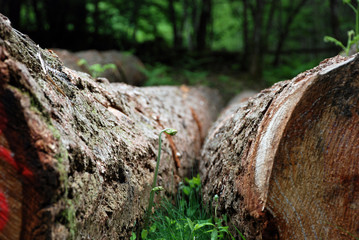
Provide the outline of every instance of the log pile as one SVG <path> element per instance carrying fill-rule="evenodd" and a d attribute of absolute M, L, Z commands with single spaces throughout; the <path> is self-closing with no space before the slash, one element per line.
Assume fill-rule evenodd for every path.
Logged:
<path fill-rule="evenodd" d="M 232 232 L 236 232 L 235 227 L 248 239 L 352 239 L 359 236 L 359 146 L 359 55 L 346 58 L 338 56 L 324 61 L 317 67 L 299 75 L 294 79 L 278 83 L 250 98 L 234 100 L 211 127 L 220 107 L 220 99 L 214 92 L 205 88 L 171 87 L 138 88 L 118 83 L 110 83 L 104 78 L 93 79 L 87 74 L 66 68 L 54 52 L 40 48 L 27 36 L 12 28 L 8 19 L 0 13 L 0 239 L 127 239 L 141 222 L 147 205 L 153 177 L 157 150 L 158 132 L 167 127 L 176 128 L 179 133 L 174 137 L 167 136 L 164 143 L 158 183 L 170 194 L 176 192 L 175 187 L 181 177 L 188 176 L 200 163 L 204 198 L 209 203 L 216 193 L 219 197 L 218 210 L 228 215 Z"/>
<path fill-rule="evenodd" d="M 0 239 L 65 239 L 69 238 L 84 239 L 128 239 L 131 233 L 141 222 L 147 205 L 153 177 L 158 145 L 158 134 L 163 128 L 170 127 L 178 130 L 178 134 L 174 137 L 165 138 L 159 176 L 159 185 L 163 186 L 168 193 L 173 193 L 180 177 L 187 176 L 196 165 L 202 142 L 219 109 L 220 98 L 213 91 L 203 88 L 173 87 L 160 87 L 138 88 L 118 83 L 111 84 L 103 78 L 93 79 L 87 74 L 67 69 L 52 51 L 41 49 L 27 36 L 13 29 L 5 16 L 0 15 Z"/>
<path fill-rule="evenodd" d="M 307 71 L 290 80 L 278 83 L 244 102 L 234 102 L 222 114 L 212 127 L 203 147 L 201 164 L 203 191 L 206 201 L 210 201 L 215 194 L 219 195 L 219 210 L 229 216 L 232 229 L 236 226 L 247 239 L 352 239 L 359 236 L 359 69 L 359 55 L 348 58 L 338 56 L 324 61 L 318 67 Z"/>

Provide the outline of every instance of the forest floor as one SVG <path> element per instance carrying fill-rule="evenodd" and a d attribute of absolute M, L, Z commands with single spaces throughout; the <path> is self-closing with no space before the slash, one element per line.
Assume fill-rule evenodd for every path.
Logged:
<path fill-rule="evenodd" d="M 160 63 L 156 63 L 152 65 L 146 64 L 145 74 L 147 77 L 147 81 L 145 82 L 145 86 L 176 85 L 201 86 L 206 86 L 213 89 L 217 89 L 225 102 L 229 101 L 239 93 L 245 90 L 249 90 L 258 91 L 271 85 L 261 79 L 254 80 L 248 73 L 240 69 L 221 63 L 214 66 L 213 65 L 201 66 L 203 65 L 195 66 L 191 64 L 177 65 L 173 66 Z"/>
<path fill-rule="evenodd" d="M 201 55 L 195 55 L 181 54 L 163 56 L 162 58 L 157 58 L 142 56 L 139 57 L 145 62 L 146 68 L 145 73 L 148 79 L 145 84 L 146 86 L 173 85 L 181 85 L 183 84 L 193 86 L 202 85 L 218 90 L 222 96 L 225 102 L 227 102 L 242 91 L 248 90 L 259 91 L 274 84 L 276 82 L 293 78 L 298 74 L 318 65 L 318 64 L 327 57 L 321 55 L 317 55 L 309 57 L 304 55 L 294 58 L 290 55 L 283 57 L 281 65 L 277 66 L 273 66 L 271 57 L 265 58 L 263 64 L 261 73 L 255 78 L 249 74 L 246 65 L 247 64 L 239 54 L 222 52 L 214 52 Z"/>

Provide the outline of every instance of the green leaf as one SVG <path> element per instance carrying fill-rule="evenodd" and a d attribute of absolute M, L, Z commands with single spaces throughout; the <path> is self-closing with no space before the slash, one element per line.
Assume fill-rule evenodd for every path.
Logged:
<path fill-rule="evenodd" d="M 239 231 L 237 227 L 234 226 L 239 235 L 241 236 L 242 240 L 246 240 L 246 239 L 243 234 Z"/>
<path fill-rule="evenodd" d="M 194 226 L 192 221 L 188 218 L 186 218 L 188 224 L 191 230 L 192 233 L 194 230 Z"/>
<path fill-rule="evenodd" d="M 141 232 L 141 238 L 145 240 L 146 238 L 147 240 L 148 231 L 145 229 L 144 228 Z"/>
<path fill-rule="evenodd" d="M 156 187 L 155 187 L 151 190 L 154 192 L 164 191 L 164 188 L 162 186 L 158 186 Z"/>
<path fill-rule="evenodd" d="M 136 240 L 136 235 L 133 231 L 132 234 L 130 238 L 130 240 Z"/>
<path fill-rule="evenodd" d="M 329 42 L 333 43 L 338 46 L 342 48 L 343 50 L 347 52 L 347 48 L 338 40 L 334 38 L 329 36 L 325 36 L 324 38 L 324 42 Z"/>
<path fill-rule="evenodd" d="M 218 238 L 218 233 L 217 229 L 214 229 L 211 234 L 211 240 L 217 240 Z"/>
<path fill-rule="evenodd" d="M 183 193 L 188 196 L 190 194 L 191 190 L 191 188 L 187 186 L 184 186 L 183 189 Z"/>
<path fill-rule="evenodd" d="M 165 216 L 165 218 L 168 224 L 171 225 L 171 219 L 167 216 Z"/>
<path fill-rule="evenodd" d="M 224 232 L 228 233 L 230 231 L 228 229 L 230 228 L 227 226 L 224 227 L 222 226 L 219 227 L 219 232 Z"/>
<path fill-rule="evenodd" d="M 195 231 L 205 226 L 211 226 L 215 227 L 215 225 L 211 223 L 197 223 L 194 227 L 194 231 Z"/>
<path fill-rule="evenodd" d="M 162 131 L 164 131 L 164 132 L 172 136 L 176 135 L 178 131 L 174 129 L 169 128 Z"/>
<path fill-rule="evenodd" d="M 198 173 L 197 177 L 193 177 L 193 183 L 198 186 L 202 183 L 201 182 L 199 174 Z"/>
<path fill-rule="evenodd" d="M 156 224 L 154 224 L 150 227 L 149 232 L 151 232 L 151 233 L 155 232 L 157 227 Z"/>
<path fill-rule="evenodd" d="M 78 66 L 87 65 L 87 61 L 85 59 L 81 59 L 77 61 L 77 64 Z"/>
<path fill-rule="evenodd" d="M 219 226 L 220 226 L 223 220 L 221 218 L 217 218 L 216 216 L 215 220 L 215 224 Z"/>
<path fill-rule="evenodd" d="M 117 68 L 115 64 L 109 63 L 111 64 L 105 64 L 103 67 L 103 69 L 104 71 L 108 69 L 116 69 Z"/>

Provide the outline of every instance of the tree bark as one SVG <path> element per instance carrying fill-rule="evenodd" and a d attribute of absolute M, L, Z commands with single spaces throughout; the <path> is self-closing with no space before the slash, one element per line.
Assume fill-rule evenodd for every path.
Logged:
<path fill-rule="evenodd" d="M 211 128 L 202 151 L 201 169 L 204 199 L 209 202 L 216 193 L 219 197 L 218 210 L 229 216 L 231 228 L 237 227 L 247 239 L 351 239 L 359 236 L 359 166 L 358 162 L 359 118 L 359 77 L 358 73 L 359 55 L 348 59 L 338 56 L 324 61 L 317 67 L 301 74 L 291 80 L 280 82 L 244 102 L 233 102 Z"/>
<path fill-rule="evenodd" d="M 150 193 L 158 146 L 158 134 L 164 127 L 171 127 L 178 130 L 178 135 L 164 139 L 158 185 L 163 186 L 168 194 L 173 193 L 177 182 L 183 176 L 188 176 L 197 163 L 201 143 L 211 122 L 215 118 L 219 101 L 214 92 L 207 89 L 180 87 L 159 87 L 137 88 L 122 84 L 111 84 L 103 79 L 92 79 L 89 75 L 66 68 L 52 52 L 40 48 L 26 36 L 11 28 L 10 23 L 5 16 L 0 15 L 0 193 L 0 239 L 129 239 L 132 230 L 139 226 L 144 215 Z"/>

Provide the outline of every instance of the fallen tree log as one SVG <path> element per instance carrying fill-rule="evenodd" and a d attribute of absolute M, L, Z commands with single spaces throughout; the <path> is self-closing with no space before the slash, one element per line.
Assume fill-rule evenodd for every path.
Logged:
<path fill-rule="evenodd" d="M 234 226 L 243 233 L 246 239 L 353 239 L 359 236 L 359 108 L 359 55 L 350 58 L 336 57 L 323 61 L 318 67 L 300 74 L 292 80 L 280 82 L 244 102 L 234 102 L 222 114 L 212 127 L 205 142 L 202 152 L 201 169 L 204 198 L 208 203 L 216 193 L 219 197 L 218 209 L 229 217 L 231 226 L 236 233 Z"/>
<path fill-rule="evenodd" d="M 114 64 L 116 67 L 116 69 L 108 69 L 101 73 L 100 72 L 98 76 L 106 78 L 111 82 L 123 82 L 131 85 L 140 86 L 144 85 L 146 78 L 145 74 L 141 71 L 146 68 L 143 63 L 135 56 L 128 53 L 113 50 L 105 51 L 90 50 L 78 52 L 73 53 L 66 50 L 58 49 L 52 49 L 60 58 L 64 65 L 74 70 L 91 73 L 90 69 L 89 69 L 91 65 L 98 64 L 104 65 L 109 64 Z M 87 64 L 79 66 L 77 62 L 82 59 L 87 60 Z"/>
<path fill-rule="evenodd" d="M 195 165 L 205 135 L 218 110 L 219 98 L 213 91 L 204 88 L 168 87 L 137 88 L 122 84 L 110 84 L 104 79 L 93 79 L 89 75 L 66 68 L 53 52 L 40 48 L 25 35 L 11 28 L 9 19 L 0 14 L 0 239 L 12 240 L 17 239 L 129 239 L 131 232 L 140 224 L 147 206 L 153 177 L 158 145 L 158 133 L 165 127 L 175 128 L 179 132 L 173 139 L 169 136 L 164 141 L 163 151 L 158 183 L 166 189 L 167 193 L 173 193 L 180 177 L 189 175 Z"/>

